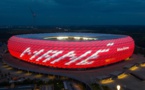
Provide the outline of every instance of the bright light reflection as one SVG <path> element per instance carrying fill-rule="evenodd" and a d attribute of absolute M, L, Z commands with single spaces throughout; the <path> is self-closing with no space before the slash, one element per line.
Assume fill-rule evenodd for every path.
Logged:
<path fill-rule="evenodd" d="M 116 86 L 117 90 L 121 90 L 121 86 L 119 85 Z"/>

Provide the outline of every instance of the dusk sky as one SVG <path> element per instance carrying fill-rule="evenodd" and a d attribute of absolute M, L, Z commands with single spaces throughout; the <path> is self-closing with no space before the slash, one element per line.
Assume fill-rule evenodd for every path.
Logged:
<path fill-rule="evenodd" d="M 36 25 L 145 25 L 145 0 L 1 0 L 0 3 L 0 25 L 31 25 L 33 24 L 33 20 L 32 13 L 33 11 L 36 15 L 35 19 L 36 21 Z"/>

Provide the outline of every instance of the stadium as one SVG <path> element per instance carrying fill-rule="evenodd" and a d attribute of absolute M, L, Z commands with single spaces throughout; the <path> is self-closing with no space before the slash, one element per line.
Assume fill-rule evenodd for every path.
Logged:
<path fill-rule="evenodd" d="M 94 68 L 108 65 L 125 60 L 125 59 L 130 57 L 133 53 L 134 49 L 134 40 L 129 36 L 125 35 L 105 34 L 82 33 L 46 33 L 44 34 L 30 34 L 16 35 L 11 37 L 8 41 L 8 49 L 11 55 L 16 58 L 20 60 L 39 65 L 53 68 L 74 69 L 83 69 Z"/>
<path fill-rule="evenodd" d="M 134 40 L 130 36 L 126 35 L 111 34 L 89 33 L 75 33 L 69 32 L 71 33 L 49 33 L 31 34 L 27 34 L 15 35 L 9 38 L 7 45 L 9 51 L 3 54 L 3 67 L 7 67 L 4 69 L 13 69 L 9 71 L 13 71 L 21 71 L 23 76 L 37 78 L 35 75 L 42 75 L 44 78 L 46 74 L 50 77 L 55 77 L 55 79 L 64 80 L 75 80 L 84 83 L 87 89 L 87 90 L 91 90 L 92 84 L 99 85 L 109 85 L 110 88 L 118 83 L 119 80 L 122 84 L 126 83 L 126 85 L 131 85 L 125 81 L 120 80 L 128 80 L 136 81 L 131 76 L 138 76 L 137 79 L 141 80 L 145 80 L 141 73 L 143 73 L 140 69 L 144 68 L 145 64 L 143 56 L 135 54 L 136 50 Z M 134 73 L 139 70 L 139 73 Z"/>

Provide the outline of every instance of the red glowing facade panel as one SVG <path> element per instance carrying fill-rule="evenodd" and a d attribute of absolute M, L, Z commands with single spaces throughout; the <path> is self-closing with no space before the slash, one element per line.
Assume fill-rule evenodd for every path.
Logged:
<path fill-rule="evenodd" d="M 127 36 L 115 39 L 102 40 L 84 41 L 59 41 L 34 39 L 30 38 L 26 38 L 15 36 L 13 36 L 9 39 L 8 44 L 8 49 L 11 55 L 21 60 L 27 61 L 28 62 L 45 66 L 60 68 L 68 68 L 72 69 L 83 68 L 90 68 L 103 66 L 117 62 L 118 62 L 127 58 L 131 56 L 134 50 L 134 43 L 133 39 L 129 36 Z"/>

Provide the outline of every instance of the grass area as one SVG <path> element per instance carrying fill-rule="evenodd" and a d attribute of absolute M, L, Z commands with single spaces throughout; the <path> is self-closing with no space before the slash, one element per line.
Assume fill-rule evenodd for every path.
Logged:
<path fill-rule="evenodd" d="M 63 81 L 58 80 L 53 83 L 54 85 L 54 90 L 63 90 L 64 88 Z"/>
<path fill-rule="evenodd" d="M 86 90 L 85 85 L 84 84 L 80 84 L 79 86 L 81 90 Z"/>
<path fill-rule="evenodd" d="M 27 79 L 22 82 L 17 82 L 13 83 L 16 85 L 14 86 L 25 85 L 37 85 L 39 87 L 43 85 L 53 85 L 54 86 L 54 90 L 63 90 L 64 88 L 63 81 L 61 80 L 51 80 L 47 82 L 45 82 L 39 79 L 29 80 L 31 79 Z M 2 82 L 1 84 L 0 82 L 0 87 L 2 87 L 6 86 L 10 87 L 10 83 L 8 82 Z"/>
<path fill-rule="evenodd" d="M 101 89 L 98 84 L 91 84 L 91 86 L 92 90 L 101 90 Z"/>
<path fill-rule="evenodd" d="M 104 90 L 112 90 L 107 86 L 103 85 L 99 86 L 101 85 L 95 83 L 91 84 L 91 86 L 92 90 L 102 90 L 103 89 Z M 100 88 L 102 87 L 102 89 Z"/>
<path fill-rule="evenodd" d="M 0 82 L 0 87 L 7 86 L 11 85 L 10 84 L 9 82 L 2 82 L 1 84 Z"/>

